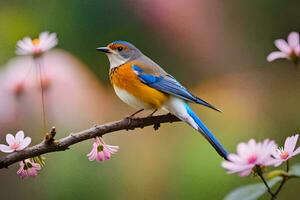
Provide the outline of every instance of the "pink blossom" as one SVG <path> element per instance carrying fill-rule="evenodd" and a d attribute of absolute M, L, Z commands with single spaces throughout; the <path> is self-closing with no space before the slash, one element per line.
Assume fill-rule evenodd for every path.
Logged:
<path fill-rule="evenodd" d="M 38 38 L 32 39 L 30 37 L 26 37 L 21 40 L 17 42 L 17 48 L 16 53 L 19 55 L 32 55 L 37 56 L 44 52 L 49 50 L 56 46 L 58 42 L 58 40 L 56 34 L 56 33 L 55 33 L 44 32 L 40 33 Z"/>
<path fill-rule="evenodd" d="M 294 60 L 299 59 L 300 53 L 299 34 L 300 33 L 295 32 L 291 32 L 288 36 L 287 42 L 286 40 L 280 39 L 275 40 L 274 45 L 281 51 L 275 51 L 270 53 L 267 58 L 267 61 L 271 62 L 277 59 L 286 58 L 284 59 Z"/>
<path fill-rule="evenodd" d="M 286 138 L 284 146 L 284 148 L 282 148 L 282 147 L 275 150 L 272 155 L 275 157 L 276 163 L 273 165 L 278 166 L 282 164 L 282 162 L 286 161 L 292 157 L 300 153 L 300 148 L 299 146 L 296 150 L 297 139 L 298 141 L 299 134 L 295 134 L 297 135 L 291 136 Z"/>
<path fill-rule="evenodd" d="M 18 175 L 23 179 L 23 178 L 32 177 L 36 177 L 38 174 L 38 172 L 41 168 L 40 164 L 33 162 L 29 159 L 27 159 L 25 160 L 20 162 L 20 167 L 18 171 L 17 172 Z"/>
<path fill-rule="evenodd" d="M 223 161 L 222 163 L 222 167 L 226 169 L 229 173 L 237 173 L 241 176 L 247 176 L 251 173 L 253 168 L 256 166 L 267 166 L 272 165 L 274 164 L 274 160 L 271 156 L 273 150 L 277 147 L 274 141 L 270 140 L 267 139 L 262 142 L 257 142 L 253 139 L 252 139 L 247 143 L 240 143 L 237 147 L 237 154 L 229 154 L 228 157 L 228 161 Z"/>
<path fill-rule="evenodd" d="M 13 94 L 17 97 L 19 97 L 23 94 L 25 89 L 25 85 L 23 81 L 19 81 L 12 85 L 12 90 Z"/>
<path fill-rule="evenodd" d="M 15 137 L 11 134 L 7 134 L 6 137 L 6 141 L 8 145 L 0 144 L 0 151 L 1 151 L 5 153 L 10 153 L 16 151 L 20 151 L 24 149 L 31 143 L 31 138 L 29 137 L 25 137 L 24 139 L 24 132 L 22 131 L 18 131 Z"/>
<path fill-rule="evenodd" d="M 102 113 L 106 111 L 110 111 L 109 109 L 113 103 L 110 96 L 105 93 L 105 87 L 97 81 L 95 77 L 88 69 L 85 65 L 80 62 L 77 58 L 63 50 L 55 49 L 44 54 L 42 60 L 43 67 L 42 76 L 42 86 L 45 93 L 45 105 L 48 117 L 55 121 L 57 126 L 63 126 L 69 128 L 84 129 L 83 124 L 87 124 L 91 121 L 103 121 L 105 117 Z M 15 128 L 24 127 L 32 122 L 32 119 L 37 117 L 41 113 L 40 83 L 37 79 L 35 64 L 31 56 L 19 56 L 10 60 L 5 67 L 0 68 L 0 103 L 0 131 L 11 130 Z M 14 87 L 20 83 L 23 83 L 24 90 L 17 99 Z M 39 127 L 42 120 L 37 120 L 35 127 Z M 71 92 L 75 87 L 77 92 Z M 64 96 L 64 98 L 56 98 L 59 96 Z M 89 107 L 81 105 L 91 105 Z"/>
<path fill-rule="evenodd" d="M 99 162 L 104 161 L 110 159 L 111 155 L 112 154 L 116 153 L 119 149 L 119 147 L 117 146 L 107 145 L 101 137 L 96 137 L 94 142 L 93 145 L 91 152 L 88 155 L 87 153 L 88 158 L 90 161 L 94 161 L 95 160 Z"/>
<path fill-rule="evenodd" d="M 40 84 L 42 85 L 40 87 L 45 90 L 49 89 L 52 83 L 52 82 L 51 78 L 45 75 L 44 74 L 41 78 Z"/>

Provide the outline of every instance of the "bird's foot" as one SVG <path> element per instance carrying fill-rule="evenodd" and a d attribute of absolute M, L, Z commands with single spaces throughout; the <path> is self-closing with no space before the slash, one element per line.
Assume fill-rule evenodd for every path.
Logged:
<path fill-rule="evenodd" d="M 154 114 L 155 113 L 159 110 L 157 109 L 155 109 L 152 113 L 147 116 L 148 117 L 152 117 Z"/>
<path fill-rule="evenodd" d="M 143 109 L 141 109 L 137 111 L 129 116 L 125 117 L 125 119 L 134 119 L 135 117 L 134 116 L 139 113 L 145 110 Z"/>
<path fill-rule="evenodd" d="M 139 118 L 134 118 L 134 116 L 127 116 L 128 117 L 125 117 L 126 122 L 127 120 L 127 126 L 129 127 L 132 122 L 132 120 L 135 120 Z M 127 128 L 126 131 L 135 129 L 133 128 Z"/>

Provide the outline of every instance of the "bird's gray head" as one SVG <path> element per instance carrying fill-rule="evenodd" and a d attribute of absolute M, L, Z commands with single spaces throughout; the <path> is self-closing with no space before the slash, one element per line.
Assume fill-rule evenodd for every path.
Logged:
<path fill-rule="evenodd" d="M 139 49 L 138 50 L 135 46 L 128 42 L 124 41 L 115 41 L 105 46 L 107 47 L 101 47 L 97 48 L 97 50 L 103 52 L 107 55 L 110 62 L 110 68 L 118 67 L 119 66 L 125 63 L 135 59 L 141 56 L 142 56 L 142 54 Z"/>

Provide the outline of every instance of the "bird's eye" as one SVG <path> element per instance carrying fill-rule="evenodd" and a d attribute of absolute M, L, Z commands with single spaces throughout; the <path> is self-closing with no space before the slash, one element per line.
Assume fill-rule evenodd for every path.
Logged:
<path fill-rule="evenodd" d="M 123 47 L 117 47 L 118 52 L 119 51 L 122 51 L 123 49 Z"/>

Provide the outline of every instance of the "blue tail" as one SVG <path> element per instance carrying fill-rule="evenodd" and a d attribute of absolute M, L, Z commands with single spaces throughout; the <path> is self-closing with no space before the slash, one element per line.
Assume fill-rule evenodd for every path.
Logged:
<path fill-rule="evenodd" d="M 192 110 L 187 103 L 185 106 L 188 114 L 194 121 L 197 124 L 198 128 L 198 129 L 208 141 L 214 148 L 217 151 L 219 155 L 226 159 L 227 159 L 228 153 L 226 150 L 213 134 L 211 132 L 204 124 L 200 119 Z"/>

